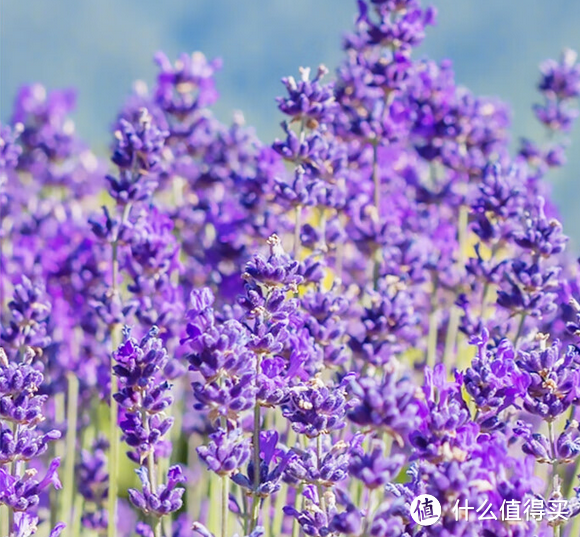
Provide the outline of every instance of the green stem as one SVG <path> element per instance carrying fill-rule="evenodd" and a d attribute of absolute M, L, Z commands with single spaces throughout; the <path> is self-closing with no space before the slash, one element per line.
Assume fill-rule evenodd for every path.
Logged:
<path fill-rule="evenodd" d="M 437 344 L 438 322 L 438 311 L 434 311 L 430 313 L 429 322 L 428 344 L 427 351 L 427 364 L 432 370 L 436 364 L 437 358 Z"/>
<path fill-rule="evenodd" d="M 72 530 L 73 524 L 73 513 L 75 465 L 77 428 L 79 382 L 77 376 L 72 371 L 67 375 L 68 387 L 68 391 L 66 447 L 66 457 L 64 471 L 61 520 L 67 520 L 68 534 L 73 536 Z"/>
<path fill-rule="evenodd" d="M 289 488 L 287 483 L 282 482 L 281 488 L 277 494 L 274 506 L 274 518 L 272 528 L 272 536 L 282 535 L 282 529 L 284 517 L 283 507 L 286 503 Z M 296 440 L 296 434 L 292 428 L 288 427 L 288 432 L 286 444 L 288 448 L 292 449 L 294 447 Z M 278 416 L 277 412 L 274 416 Z"/>
<path fill-rule="evenodd" d="M 12 509 L 8 508 L 8 531 L 7 536 L 9 537 L 13 537 L 11 536 L 15 535 L 14 528 L 15 527 L 14 520 L 14 512 Z"/>
<path fill-rule="evenodd" d="M 148 456 L 147 459 L 147 464 L 151 488 L 154 492 L 157 489 L 156 478 L 155 466 L 154 455 L 152 451 Z"/>
<path fill-rule="evenodd" d="M 449 366 L 455 365 L 457 336 L 459 327 L 460 316 L 460 312 L 457 306 L 453 304 L 450 314 L 448 328 L 445 341 L 445 345 L 443 358 L 443 362 Z"/>
<path fill-rule="evenodd" d="M 321 243 L 321 248 L 324 253 L 328 252 L 328 247 L 326 241 L 326 212 L 324 207 L 320 207 L 319 212 L 320 210 L 320 222 L 319 226 L 321 237 L 322 245 Z"/>
<path fill-rule="evenodd" d="M 248 535 L 248 531 L 250 520 L 250 514 L 248 511 L 248 499 L 247 495 L 242 492 L 243 512 L 243 529 L 244 535 Z"/>
<path fill-rule="evenodd" d="M 111 343 L 112 349 L 110 361 L 110 371 L 111 387 L 110 392 L 109 441 L 110 445 L 108 466 L 109 476 L 108 501 L 108 520 L 107 537 L 116 537 L 117 506 L 118 488 L 118 471 L 119 449 L 120 437 L 117 424 L 118 418 L 118 412 L 117 403 L 114 396 L 118 389 L 117 379 L 114 373 L 114 354 L 120 343 L 119 325 L 115 324 L 111 330 Z M 118 263 L 118 244 L 116 240 L 113 244 L 112 259 L 112 292 L 114 298 L 117 293 Z"/>
<path fill-rule="evenodd" d="M 9 514 L 9 508 L 4 505 L 0 505 L 0 535 L 5 536 L 9 535 L 10 531 Z"/>
<path fill-rule="evenodd" d="M 439 315 L 437 308 L 437 279 L 435 279 L 433 283 L 433 289 L 431 295 L 431 309 L 429 317 L 429 327 L 427 343 L 427 356 L 426 363 L 432 370 L 436 364 L 437 358 L 438 327 Z"/>
<path fill-rule="evenodd" d="M 63 392 L 59 392 L 54 395 L 54 402 L 55 422 L 60 425 L 66 421 L 66 407 L 65 396 Z M 55 450 L 55 456 L 60 457 L 61 459 L 65 456 L 64 449 L 65 449 L 61 441 L 54 444 Z"/>
<path fill-rule="evenodd" d="M 147 463 L 147 470 L 151 489 L 154 493 L 157 489 L 157 476 L 155 458 L 153 449 L 151 450 L 146 457 Z M 162 518 L 155 515 L 151 515 L 152 526 L 154 529 L 154 537 L 162 537 Z M 143 408 L 140 409 L 142 424 L 146 434 L 150 434 L 150 431 L 147 413 L 145 409 Z"/>
<path fill-rule="evenodd" d="M 200 514 L 197 510 L 200 503 L 200 495 L 198 491 L 201 487 L 192 480 L 188 480 L 187 485 L 187 513 L 192 520 L 198 520 Z M 192 434 L 187 441 L 187 465 L 192 468 L 196 460 L 196 443 L 195 438 Z"/>
<path fill-rule="evenodd" d="M 17 480 L 21 477 L 22 473 L 21 473 L 23 461 L 16 459 L 12 464 L 9 470 L 12 476 L 16 478 Z M 9 535 L 11 536 L 16 534 L 14 526 L 15 524 L 14 518 L 15 512 L 12 508 L 8 508 L 8 519 Z M 18 445 L 20 432 L 20 425 L 16 423 L 13 431 L 15 444 Z"/>
<path fill-rule="evenodd" d="M 322 464 L 321 466 L 322 450 L 322 436 L 323 435 L 319 434 L 316 439 L 317 461 L 318 468 L 320 471 Z M 326 510 L 324 494 L 322 483 L 319 481 L 317 484 L 317 488 L 319 499 L 319 503 L 320 507 L 325 514 Z"/>
<path fill-rule="evenodd" d="M 221 499 L 221 478 L 218 474 L 211 472 L 209 482 L 209 507 L 207 517 L 207 529 L 214 535 L 218 535 L 220 531 L 220 511 L 219 507 Z"/>
<path fill-rule="evenodd" d="M 264 500 L 262 509 L 264 513 L 263 520 L 264 536 L 269 537 L 274 537 L 272 533 L 272 519 L 271 515 L 272 501 L 272 496 L 270 495 Z"/>
<path fill-rule="evenodd" d="M 170 391 L 174 397 L 174 404 L 169 407 L 169 412 L 174 418 L 174 423 L 170 431 L 170 440 L 173 446 L 177 446 L 171 452 L 170 458 L 166 459 L 161 458 L 158 462 L 158 473 L 162 476 L 166 476 L 171 465 L 180 462 L 181 450 L 176 448 L 181 445 L 182 425 L 184 410 L 184 404 L 183 397 L 175 395 L 182 394 L 182 387 L 180 381 L 183 379 L 178 379 Z M 171 535 L 174 517 L 174 513 L 170 513 L 163 517 L 163 527 L 164 531 L 167 536 Z"/>
<path fill-rule="evenodd" d="M 222 478 L 222 487 L 221 510 L 221 537 L 227 537 L 228 521 L 228 478 L 225 474 Z"/>
<path fill-rule="evenodd" d="M 72 517 L 71 528 L 71 533 L 70 533 L 73 537 L 77 537 L 81 535 L 80 529 L 81 525 L 81 516 L 83 509 L 84 499 L 81 494 L 76 494 L 74 500 L 74 505 Z"/>
<path fill-rule="evenodd" d="M 252 503 L 250 528 L 249 533 L 253 532 L 256 527 L 258 523 L 260 510 L 260 498 L 258 494 L 254 494 Z"/>
<path fill-rule="evenodd" d="M 173 514 L 171 513 L 162 518 L 163 530 L 166 536 L 168 537 L 172 535 L 173 519 Z"/>
<path fill-rule="evenodd" d="M 443 362 L 449 366 L 455 365 L 457 339 L 461 314 L 460 309 L 454 303 L 451 308 L 444 349 Z M 456 266 L 459 271 L 463 272 L 466 260 L 466 247 L 468 220 L 468 207 L 465 205 L 461 205 L 459 210 L 458 233 L 458 244 L 459 252 Z"/>
<path fill-rule="evenodd" d="M 485 318 L 486 310 L 488 295 L 491 289 L 490 282 L 487 278 L 482 291 L 481 304 L 481 318 L 483 319 Z M 491 264 L 493 263 L 496 256 L 501 247 L 501 242 L 499 241 L 492 245 L 490 255 L 488 262 Z"/>
<path fill-rule="evenodd" d="M 366 503 L 365 501 L 366 506 L 363 510 L 364 514 L 363 535 L 366 537 L 368 534 L 368 530 L 370 526 L 371 522 L 370 518 L 371 504 L 371 493 L 370 489 L 365 489 L 366 493 Z"/>
<path fill-rule="evenodd" d="M 294 508 L 298 510 L 298 505 L 299 499 L 302 495 L 303 485 L 301 484 L 296 490 L 296 492 L 294 500 Z M 292 537 L 299 537 L 300 531 L 300 526 L 296 519 L 293 519 L 292 533 Z"/>
<path fill-rule="evenodd" d="M 274 536 L 281 535 L 282 533 L 283 520 L 284 516 L 283 508 L 286 503 L 287 498 L 288 494 L 288 483 L 282 482 L 280 490 L 277 492 L 276 497 L 274 504 L 274 519 L 272 525 L 271 531 L 271 535 Z"/>
<path fill-rule="evenodd" d="M 556 446 L 553 423 L 552 421 L 548 421 L 548 433 L 549 441 L 551 448 L 552 464 L 552 468 L 550 482 L 550 486 L 553 493 L 555 489 L 556 477 L 558 474 L 558 468 L 559 464 L 557 458 L 557 453 Z M 562 525 L 557 525 L 559 526 L 554 526 L 554 537 L 561 537 L 562 533 Z"/>
<path fill-rule="evenodd" d="M 254 488 L 251 512 L 251 522 L 249 532 L 251 533 L 255 528 L 258 522 L 259 514 L 259 506 L 260 500 L 258 492 L 260 475 L 260 441 L 259 437 L 260 433 L 260 407 L 257 401 L 254 410 L 254 429 L 253 436 L 254 466 Z"/>
<path fill-rule="evenodd" d="M 525 322 L 527 315 L 527 313 L 523 312 L 522 311 L 520 321 L 518 327 L 514 341 L 514 347 L 517 345 L 518 341 L 522 335 Z"/>
<path fill-rule="evenodd" d="M 295 220 L 294 233 L 293 256 L 295 260 L 299 259 L 301 243 L 300 236 L 302 209 L 302 205 L 297 205 L 295 209 Z"/>
<path fill-rule="evenodd" d="M 260 484 L 260 440 L 261 412 L 258 400 L 256 399 L 254 410 L 253 450 L 254 476 L 254 488 L 251 515 L 250 533 L 254 530 L 257 525 L 259 516 L 260 498 L 258 493 L 258 489 Z M 257 365 L 257 374 L 260 370 L 261 358 L 258 354 Z"/>
<path fill-rule="evenodd" d="M 389 434 L 387 432 L 383 432 L 381 436 L 381 440 L 383 445 L 383 453 L 385 457 L 389 457 L 391 454 L 393 446 L 393 437 Z"/>
<path fill-rule="evenodd" d="M 161 517 L 157 517 L 153 514 L 154 524 L 153 526 L 154 530 L 154 536 L 157 537 L 162 537 L 162 519 Z"/>
<path fill-rule="evenodd" d="M 109 469 L 108 508 L 108 529 L 107 533 L 108 537 L 116 537 L 117 504 L 118 488 L 118 473 L 119 443 L 120 439 L 117 424 L 118 409 L 113 394 L 117 392 L 117 379 L 112 370 L 114 363 L 113 357 L 111 354 L 111 386 L 110 409 L 110 420 L 109 441 L 110 445 L 109 456 Z M 112 342 L 113 348 L 116 348 L 120 343 L 116 337 L 117 327 L 113 327 Z"/>
<path fill-rule="evenodd" d="M 580 535 L 580 516 L 576 516 L 573 521 L 569 536 Z"/>
<path fill-rule="evenodd" d="M 66 409 L 65 396 L 63 392 L 59 392 L 54 395 L 54 415 L 55 423 L 62 425 L 66 419 Z M 58 498 L 59 496 L 58 492 L 53 488 L 49 491 L 50 513 L 50 522 L 53 527 L 59 522 L 59 515 L 60 515 Z M 53 444 L 54 456 L 63 460 L 65 453 L 65 446 L 63 442 L 58 441 Z"/>
<path fill-rule="evenodd" d="M 580 457 L 577 457 L 574 463 L 573 468 L 573 472 L 571 472 L 570 477 L 566 479 L 564 488 L 563 493 L 564 498 L 568 498 L 571 492 L 573 482 L 575 478 L 578 474 L 578 470 L 580 466 Z M 574 521 L 580 520 L 580 516 L 576 516 Z M 576 532 L 575 535 L 580 535 L 580 532 Z"/>
<path fill-rule="evenodd" d="M 481 318 L 484 319 L 485 317 L 485 311 L 487 300 L 487 295 L 489 291 L 489 281 L 486 280 L 482 291 L 481 310 Z"/>
<path fill-rule="evenodd" d="M 117 425 L 118 417 L 118 408 L 114 396 L 118 388 L 118 382 L 113 370 L 114 366 L 114 359 L 113 354 L 121 343 L 120 332 L 120 324 L 114 324 L 111 329 L 111 342 L 112 350 L 110 364 L 110 370 L 111 388 L 109 401 L 110 405 L 109 443 L 110 443 L 109 459 L 108 520 L 107 537 L 116 537 L 117 506 L 118 492 L 118 472 L 120 445 L 120 436 L 119 429 Z M 112 244 L 112 273 L 111 290 L 113 301 L 119 293 L 118 286 L 119 269 L 118 250 L 119 243 L 117 236 Z M 125 225 L 129 218 L 132 205 L 133 204 L 129 203 L 124 206 L 121 222 L 121 227 Z"/>
<path fill-rule="evenodd" d="M 552 463 L 552 469 L 551 482 L 553 483 L 554 478 L 557 474 L 558 466 L 556 446 L 555 441 L 555 437 L 553 427 L 553 422 L 549 420 L 548 424 L 548 428 L 549 442 L 551 447 Z"/>

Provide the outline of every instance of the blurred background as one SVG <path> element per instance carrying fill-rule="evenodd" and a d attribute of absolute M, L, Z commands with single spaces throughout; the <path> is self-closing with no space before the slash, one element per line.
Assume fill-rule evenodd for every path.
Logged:
<path fill-rule="evenodd" d="M 234 110 L 240 110 L 265 142 L 281 134 L 274 97 L 284 89 L 279 81 L 282 76 L 297 75 L 298 66 L 316 66 L 323 62 L 332 70 L 341 59 L 341 35 L 351 28 L 357 9 L 355 0 L 96 0 L 3 0 L 0 11 L 0 120 L 8 121 L 16 91 L 20 84 L 38 81 L 50 88 L 71 87 L 78 88 L 77 131 L 98 153 L 105 154 L 110 138 L 109 127 L 136 79 L 152 82 L 155 72 L 152 55 L 162 49 L 173 61 L 180 52 L 202 51 L 210 58 L 220 56 L 225 64 L 217 79 L 221 99 L 215 108 L 218 118 L 228 122 Z M 580 2 L 575 0 L 431 0 L 439 10 L 437 27 L 428 29 L 427 39 L 417 54 L 437 59 L 452 58 L 457 80 L 477 94 L 494 95 L 507 102 L 513 110 L 514 141 L 523 135 L 542 141 L 545 134 L 531 113 L 531 106 L 537 99 L 538 63 L 549 57 L 557 57 L 565 45 L 580 51 Z M 566 233 L 573 237 L 573 252 L 580 252 L 580 204 L 576 196 L 580 191 L 580 129 L 578 124 L 568 153 L 569 165 L 549 178 L 554 186 L 554 196 L 561 209 Z"/>

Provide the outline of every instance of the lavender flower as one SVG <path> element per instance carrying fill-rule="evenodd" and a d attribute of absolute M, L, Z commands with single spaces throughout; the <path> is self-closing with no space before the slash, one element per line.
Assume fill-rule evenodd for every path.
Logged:
<path fill-rule="evenodd" d="M 324 537 L 330 533 L 328 517 L 320 507 L 320 499 L 315 488 L 311 486 L 307 486 L 304 493 L 305 501 L 304 509 L 301 511 L 287 505 L 284 509 L 285 514 L 294 517 L 306 535 L 317 537 Z"/>
<path fill-rule="evenodd" d="M 47 335 L 46 323 L 51 311 L 51 306 L 46 298 L 45 291 L 41 286 L 35 285 L 24 275 L 14 288 L 14 296 L 8 305 L 11 312 L 11 319 L 1 331 L 0 336 L 3 341 L 16 349 L 22 350 L 28 346 L 39 350 L 48 346 L 50 339 Z"/>
<path fill-rule="evenodd" d="M 213 78 L 215 71 L 219 69 L 222 61 L 216 60 L 208 62 L 203 54 L 198 52 L 190 56 L 185 54 L 181 55 L 178 61 L 173 66 L 163 52 L 156 53 L 155 59 L 161 70 L 158 76 L 158 82 L 155 99 L 159 106 L 169 113 L 178 117 L 185 116 L 193 111 L 211 104 L 216 100 L 217 96 Z"/>
<path fill-rule="evenodd" d="M 383 486 L 395 478 L 401 469 L 405 459 L 403 455 L 396 455 L 390 458 L 384 458 L 381 445 L 375 445 L 369 453 L 365 453 L 361 450 L 352 454 L 349 466 L 349 472 L 351 476 L 362 481 L 367 488 L 374 489 Z"/>
<path fill-rule="evenodd" d="M 114 373 L 120 378 L 119 392 L 114 395 L 115 399 L 125 411 L 124 416 L 120 423 L 127 443 L 134 451 L 130 452 L 130 457 L 137 462 L 142 462 L 147 456 L 152 456 L 157 444 L 173 423 L 173 418 L 164 416 L 164 412 L 171 404 L 173 400 L 169 393 L 170 387 L 169 382 L 157 380 L 167 360 L 167 354 L 158 335 L 158 328 L 154 326 L 140 342 L 131 337 L 131 330 L 126 326 L 124 333 L 125 341 L 115 353 Z"/>
<path fill-rule="evenodd" d="M 516 362 L 519 368 L 529 376 L 530 381 L 524 401 L 524 408 L 528 411 L 539 416 L 548 421 L 552 421 L 565 412 L 577 395 L 578 382 L 578 372 L 573 364 L 577 354 L 575 349 L 571 348 L 562 354 L 560 342 L 556 341 L 548 348 L 526 352 L 520 352 Z"/>
<path fill-rule="evenodd" d="M 11 428 L 5 427 L 0 424 L 0 465 L 11 463 L 18 461 L 28 461 L 39 458 L 48 450 L 49 443 L 59 439 L 61 435 L 60 431 L 56 430 L 52 430 L 46 433 L 38 433 L 28 429 L 21 429 L 16 436 Z"/>
<path fill-rule="evenodd" d="M 540 67 L 541 77 L 538 88 L 545 98 L 545 103 L 534 107 L 537 118 L 551 130 L 568 132 L 579 112 L 575 109 L 569 107 L 569 102 L 580 95 L 579 86 L 579 69 L 576 60 L 578 55 L 570 49 L 564 49 L 559 63 L 553 60 L 546 60 Z"/>
<path fill-rule="evenodd" d="M 564 49 L 559 63 L 554 60 L 547 60 L 542 64 L 540 68 L 542 75 L 538 88 L 541 92 L 560 99 L 568 99 L 580 96 L 580 68 L 576 62 L 577 58 L 577 54 L 571 49 Z"/>
<path fill-rule="evenodd" d="M 50 485 L 57 489 L 62 488 L 58 478 L 57 471 L 61 460 L 57 458 L 52 461 L 48 470 L 42 479 L 36 479 L 37 471 L 33 469 L 28 470 L 22 477 L 16 477 L 7 472 L 4 468 L 0 468 L 0 504 L 4 504 L 16 512 L 23 512 L 38 505 L 40 493 Z"/>
<path fill-rule="evenodd" d="M 157 489 L 153 489 L 150 483 L 146 468 L 141 468 L 136 470 L 142 485 L 142 492 L 133 489 L 129 489 L 129 496 L 132 504 L 147 514 L 152 514 L 158 517 L 164 516 L 179 510 L 182 505 L 182 496 L 185 491 L 183 488 L 176 488 L 177 485 L 184 482 L 185 478 L 179 466 L 173 466 L 169 468 L 167 476 L 168 480 L 166 485 L 159 485 Z"/>
<path fill-rule="evenodd" d="M 511 343 L 507 340 L 502 340 L 497 346 L 490 342 L 489 333 L 485 328 L 481 335 L 472 338 L 471 343 L 477 345 L 477 354 L 463 376 L 464 385 L 471 398 L 482 412 L 492 411 L 497 414 L 511 405 L 515 405 L 518 399 L 524 395 L 529 381 L 527 376 L 517 368 L 515 361 L 515 352 Z"/>
<path fill-rule="evenodd" d="M 361 436 L 357 435 L 350 442 L 340 441 L 333 444 L 329 450 L 319 453 L 313 447 L 305 450 L 295 447 L 291 451 L 297 456 L 289 459 L 284 478 L 291 483 L 305 483 L 330 487 L 348 478 L 349 474 L 348 468 L 351 454 L 360 450 Z"/>
<path fill-rule="evenodd" d="M 345 425 L 344 418 L 346 414 L 346 394 L 343 388 L 329 388 L 319 379 L 314 379 L 309 385 L 305 385 L 289 390 L 286 400 L 282 404 L 283 414 L 292 424 L 293 429 L 298 433 L 303 434 L 310 438 L 343 428 Z"/>
<path fill-rule="evenodd" d="M 409 433 L 414 429 L 418 422 L 418 413 L 419 407 L 416 389 L 408 378 L 399 376 L 396 372 L 386 373 L 384 380 L 380 383 L 371 377 L 365 377 L 352 383 L 352 393 L 358 399 L 348 415 L 351 421 L 357 425 L 379 431 L 385 431 L 394 437 L 401 445 Z"/>
<path fill-rule="evenodd" d="M 250 455 L 249 442 L 242 437 L 238 429 L 228 433 L 221 429 L 210 435 L 210 442 L 208 446 L 200 446 L 197 450 L 199 457 L 208 467 L 212 471 L 220 475 L 229 475 L 239 471 Z"/>
<path fill-rule="evenodd" d="M 248 490 L 253 491 L 255 483 L 258 482 L 258 490 L 253 492 L 262 497 L 267 497 L 279 491 L 282 477 L 288 465 L 295 456 L 291 451 L 285 453 L 277 448 L 279 436 L 276 431 L 262 431 L 260 434 L 260 447 L 262 451 L 260 459 L 259 477 L 255 479 L 255 470 L 253 460 L 248 465 L 248 469 L 247 476 L 238 471 L 232 478 L 235 483 Z M 272 462 L 274 462 L 273 468 L 269 468 Z"/>
<path fill-rule="evenodd" d="M 333 111 L 337 108 L 335 103 L 332 84 L 324 85 L 320 84 L 320 80 L 328 73 L 328 69 L 322 65 L 318 69 L 315 78 L 310 81 L 310 69 L 304 67 L 300 71 L 301 78 L 298 83 L 293 77 L 283 78 L 282 82 L 288 91 L 288 98 L 279 97 L 277 100 L 280 110 L 291 117 L 293 121 L 306 121 L 310 128 L 315 128 L 317 124 L 326 122 L 332 117 Z"/>

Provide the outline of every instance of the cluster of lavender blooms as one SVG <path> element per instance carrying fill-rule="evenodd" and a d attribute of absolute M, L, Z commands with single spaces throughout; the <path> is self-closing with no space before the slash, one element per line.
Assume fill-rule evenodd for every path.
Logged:
<path fill-rule="evenodd" d="M 30 535 L 38 523 L 40 498 L 48 488 L 61 489 L 61 484 L 57 472 L 61 458 L 42 457 L 49 452 L 49 446 L 61 437 L 60 431 L 45 425 L 46 402 L 49 396 L 41 392 L 44 379 L 41 357 L 51 341 L 47 333 L 47 320 L 51 312 L 51 308 L 43 289 L 34 286 L 24 275 L 15 286 L 13 299 L 8 303 L 7 323 L 2 325 L 0 355 L 0 504 L 4 506 L 2 532 L 11 535 Z M 59 535 L 64 527 L 64 523 L 57 523 L 50 533 L 51 537 Z"/>
<path fill-rule="evenodd" d="M 344 56 L 333 78 L 324 66 L 284 78 L 278 109 L 284 116 L 280 139 L 264 145 L 237 113 L 230 125 L 221 123 L 210 110 L 218 97 L 214 77 L 221 64 L 196 53 L 171 60 L 157 53 L 158 76 L 150 89 L 140 81 L 113 123 L 110 164 L 96 156 L 78 137 L 71 117 L 76 98 L 73 90 L 49 91 L 39 84 L 24 87 L 17 95 L 11 122 L 0 128 L 0 537 L 57 536 L 229 537 L 233 536 L 394 537 L 576 537 L 580 528 L 580 276 L 550 194 L 547 173 L 565 164 L 566 138 L 578 114 L 580 67 L 572 50 L 542 64 L 535 115 L 546 128 L 546 141 L 523 139 L 515 152 L 510 150 L 510 113 L 500 100 L 475 95 L 455 82 L 452 64 L 412 56 L 437 14 L 414 0 L 359 0 L 354 30 L 343 39 Z M 431 526 L 422 525 L 411 505 L 426 493 L 441 504 L 441 517 Z"/>

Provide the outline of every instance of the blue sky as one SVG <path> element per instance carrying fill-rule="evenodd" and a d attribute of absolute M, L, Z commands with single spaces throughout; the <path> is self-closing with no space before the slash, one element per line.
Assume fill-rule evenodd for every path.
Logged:
<path fill-rule="evenodd" d="M 80 91 L 76 118 L 78 132 L 97 149 L 104 150 L 109 140 L 108 130 L 117 110 L 136 79 L 151 81 L 156 71 L 151 59 L 155 51 L 163 50 L 172 58 L 181 52 L 202 51 L 209 57 L 221 56 L 225 64 L 217 80 L 221 98 L 216 110 L 219 117 L 226 121 L 234 110 L 242 110 L 248 123 L 255 125 L 260 136 L 267 141 L 279 134 L 279 117 L 273 98 L 281 92 L 280 77 L 297 73 L 298 66 L 315 66 L 322 62 L 333 68 L 340 59 L 340 35 L 351 26 L 356 9 L 355 0 L 80 0 L 3 0 L 0 13 L 0 118 L 7 120 L 17 87 L 24 82 L 40 81 L 50 88 L 74 86 Z M 433 0 L 439 11 L 437 27 L 430 29 L 425 43 L 418 53 L 438 59 L 452 58 L 458 80 L 479 94 L 494 95 L 509 103 L 514 113 L 515 136 L 525 135 L 540 138 L 544 135 L 534 120 L 530 108 L 536 98 L 537 64 L 547 57 L 557 56 L 564 46 L 580 49 L 580 3 L 576 0 Z M 561 208 L 566 231 L 580 244 L 580 217 L 575 198 L 580 189 L 580 128 L 574 133 L 567 169 L 552 177 L 555 197 Z"/>

